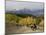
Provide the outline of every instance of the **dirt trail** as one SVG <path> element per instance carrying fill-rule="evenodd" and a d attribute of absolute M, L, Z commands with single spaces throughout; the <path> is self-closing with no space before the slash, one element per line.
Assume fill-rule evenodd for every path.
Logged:
<path fill-rule="evenodd" d="M 10 28 L 9 26 L 6 30 L 6 33 L 11 33 L 9 34 L 14 33 L 28 33 L 31 32 L 29 33 L 34 32 L 43 32 L 43 27 L 38 27 L 40 28 L 34 31 L 29 27 L 24 26 L 20 27 L 12 26 Z"/>

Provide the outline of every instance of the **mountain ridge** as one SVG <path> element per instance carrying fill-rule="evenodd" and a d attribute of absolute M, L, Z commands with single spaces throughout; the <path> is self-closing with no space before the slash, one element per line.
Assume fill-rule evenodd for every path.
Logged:
<path fill-rule="evenodd" d="M 32 11 L 29 9 L 23 8 L 25 9 L 17 10 L 16 9 L 14 10 L 5 12 L 8 13 L 19 14 L 30 14 L 31 16 L 31 14 L 35 16 L 45 15 L 44 14 L 44 9 L 40 9 L 38 10 Z"/>

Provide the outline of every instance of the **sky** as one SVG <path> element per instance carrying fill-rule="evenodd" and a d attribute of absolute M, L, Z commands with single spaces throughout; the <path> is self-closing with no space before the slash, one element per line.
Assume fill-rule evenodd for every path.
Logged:
<path fill-rule="evenodd" d="M 6 0 L 6 10 L 12 10 L 16 9 L 17 10 L 27 8 L 28 9 L 35 10 L 39 9 L 43 9 L 44 5 L 43 7 L 44 4 L 41 2 L 18 2 L 14 0 L 13 2 L 12 0 L 8 1 Z"/>

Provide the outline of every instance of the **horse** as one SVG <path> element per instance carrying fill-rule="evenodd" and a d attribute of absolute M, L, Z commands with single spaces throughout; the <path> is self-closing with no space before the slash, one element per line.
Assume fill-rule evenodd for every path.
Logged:
<path fill-rule="evenodd" d="M 37 28 L 36 24 L 33 24 L 31 27 L 32 30 L 36 30 Z"/>

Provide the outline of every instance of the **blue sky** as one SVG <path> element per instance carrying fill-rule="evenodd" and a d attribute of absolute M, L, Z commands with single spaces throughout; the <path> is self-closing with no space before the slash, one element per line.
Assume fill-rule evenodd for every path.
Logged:
<path fill-rule="evenodd" d="M 17 10 L 25 8 L 33 10 L 42 9 L 43 9 L 44 5 L 43 7 L 43 3 L 38 2 L 40 3 L 36 2 L 20 2 L 10 1 L 6 1 L 6 10 L 11 10 L 16 9 Z"/>

